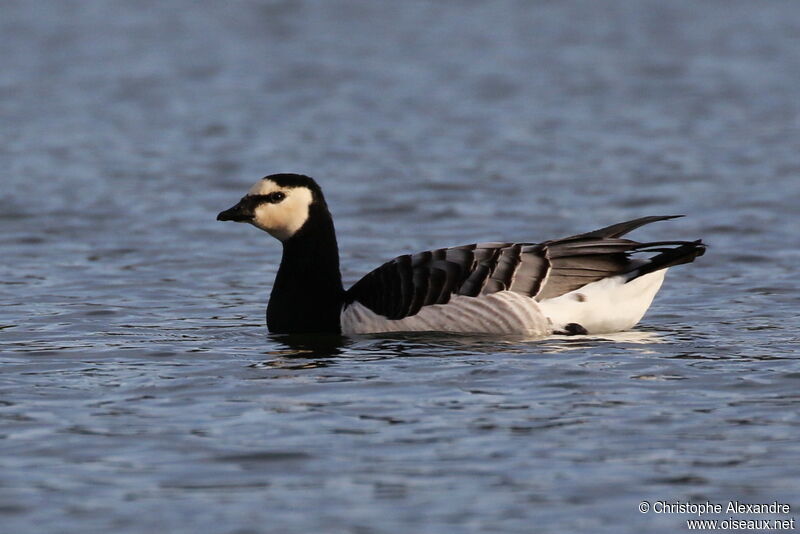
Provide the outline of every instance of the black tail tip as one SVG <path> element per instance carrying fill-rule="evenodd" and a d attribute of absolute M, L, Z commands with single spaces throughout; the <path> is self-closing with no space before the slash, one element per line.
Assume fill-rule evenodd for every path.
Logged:
<path fill-rule="evenodd" d="M 696 256 L 694 257 L 699 257 L 704 255 L 708 246 L 707 244 L 702 241 L 702 239 L 699 239 L 692 242 L 691 244 L 696 250 Z"/>

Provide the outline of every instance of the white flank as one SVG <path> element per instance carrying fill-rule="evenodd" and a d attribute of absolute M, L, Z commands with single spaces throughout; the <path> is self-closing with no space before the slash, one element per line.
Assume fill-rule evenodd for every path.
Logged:
<path fill-rule="evenodd" d="M 398 320 L 391 320 L 379 315 L 357 302 L 346 307 L 341 313 L 341 325 L 343 334 L 359 334 L 393 332 L 429 331 L 468 333 L 513 334 L 544 336 L 563 330 L 570 323 L 578 323 L 590 334 L 612 333 L 630 329 L 641 320 L 661 286 L 667 269 L 642 276 L 626 283 L 624 276 L 611 277 L 591 283 L 579 289 L 555 298 L 538 302 L 519 293 L 504 291 L 476 297 L 453 296 L 448 304 L 424 306 L 416 315 Z"/>
<path fill-rule="evenodd" d="M 269 233 L 274 237 L 282 241 L 287 239 L 300 229 L 309 217 L 309 207 L 313 200 L 312 192 L 305 187 L 282 188 L 271 180 L 263 179 L 252 186 L 248 194 L 253 195 L 264 195 L 274 192 L 281 191 L 287 196 L 284 200 L 276 204 L 264 203 L 258 206 L 255 211 L 255 217 L 251 224 Z"/>
<path fill-rule="evenodd" d="M 436 304 L 423 307 L 416 315 L 398 320 L 390 320 L 373 312 L 362 304 L 356 302 L 346 307 L 341 313 L 341 325 L 343 334 L 358 334 L 392 332 L 430 331 L 468 333 L 517 334 L 545 336 L 553 332 L 548 320 L 541 312 L 539 306 L 533 299 L 512 291 L 503 291 L 477 297 L 453 296 L 447 304 Z"/>
<path fill-rule="evenodd" d="M 555 298 L 539 302 L 542 313 L 552 321 L 552 326 L 555 331 L 561 330 L 568 324 L 577 322 L 591 334 L 616 332 L 632 328 L 644 315 L 661 286 L 667 269 L 663 269 L 635 279 L 626 283 L 624 276 L 611 277 L 591 283 L 581 288 Z"/>

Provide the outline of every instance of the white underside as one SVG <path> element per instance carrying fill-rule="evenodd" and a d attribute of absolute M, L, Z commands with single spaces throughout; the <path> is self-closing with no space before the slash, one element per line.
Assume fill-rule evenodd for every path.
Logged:
<path fill-rule="evenodd" d="M 560 331 L 568 324 L 577 322 L 591 334 L 615 332 L 630 329 L 644 316 L 664 278 L 666 269 L 640 277 L 627 283 L 622 276 L 603 279 L 556 298 L 537 302 L 532 298 L 510 291 L 504 291 L 476 297 L 455 296 L 446 304 L 425 306 L 416 315 L 398 320 L 391 320 L 375 313 L 357 302 L 346 307 L 341 313 L 341 327 L 344 334 L 426 331 L 544 336 Z"/>
<path fill-rule="evenodd" d="M 427 331 L 508 334 L 547 335 L 550 331 L 550 326 L 534 300 L 521 294 L 508 291 L 504 291 L 476 297 L 453 296 L 448 303 L 425 306 L 416 315 L 397 320 L 390 320 L 373 312 L 366 307 L 356 302 L 344 309 L 341 316 L 342 331 L 346 334 L 355 334 L 389 332 Z"/>
<path fill-rule="evenodd" d="M 640 277 L 626 283 L 623 276 L 610 277 L 587 285 L 579 289 L 552 299 L 543 300 L 539 304 L 543 314 L 549 318 L 552 323 L 554 331 L 562 330 L 567 324 L 578 323 L 591 334 L 611 333 L 630 329 L 638 323 L 647 311 L 661 286 L 667 269 L 663 269 Z"/>

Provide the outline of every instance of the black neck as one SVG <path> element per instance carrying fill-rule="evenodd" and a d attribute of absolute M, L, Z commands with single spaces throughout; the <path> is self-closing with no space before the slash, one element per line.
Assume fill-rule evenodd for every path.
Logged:
<path fill-rule="evenodd" d="M 344 293 L 339 266 L 338 248 L 333 221 L 325 203 L 312 205 L 305 225 L 290 238 L 283 242 L 283 254 L 267 310 L 267 323 L 269 331 L 275 333 L 340 333 L 340 310 L 344 301 Z"/>

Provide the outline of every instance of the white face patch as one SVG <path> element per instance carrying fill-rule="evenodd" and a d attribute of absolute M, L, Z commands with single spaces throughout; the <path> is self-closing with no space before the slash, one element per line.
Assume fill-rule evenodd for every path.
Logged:
<path fill-rule="evenodd" d="M 309 214 L 309 207 L 313 200 L 312 192 L 307 187 L 281 187 L 271 180 L 263 179 L 253 185 L 249 191 L 248 195 L 265 195 L 280 191 L 286 195 L 285 199 L 277 203 L 262 203 L 255 210 L 255 216 L 251 224 L 267 232 L 277 239 L 283 241 L 291 237 L 301 228 L 308 218 Z"/>

